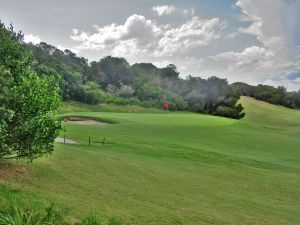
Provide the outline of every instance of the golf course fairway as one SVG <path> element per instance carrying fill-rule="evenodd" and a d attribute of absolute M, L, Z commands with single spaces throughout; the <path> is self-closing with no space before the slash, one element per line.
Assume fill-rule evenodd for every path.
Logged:
<path fill-rule="evenodd" d="M 105 217 L 117 216 L 126 224 L 138 224 L 169 225 L 174 224 L 257 225 L 300 224 L 300 111 L 273 105 L 242 96 L 241 102 L 245 109 L 246 117 L 241 120 L 236 120 L 193 113 L 179 112 L 166 112 L 158 110 L 145 109 L 127 110 L 86 106 L 73 103 L 65 106 L 58 116 L 62 118 L 71 116 L 93 118 L 105 123 L 91 125 L 64 123 L 67 138 L 76 142 L 76 144 L 55 143 L 55 151 L 52 155 L 35 161 L 31 164 L 20 163 L 24 171 L 22 176 L 17 174 L 3 179 L 5 184 L 16 189 L 20 189 L 25 196 L 33 196 L 47 202 L 54 202 L 68 208 L 74 217 L 80 217 L 90 212 L 95 212 Z"/>

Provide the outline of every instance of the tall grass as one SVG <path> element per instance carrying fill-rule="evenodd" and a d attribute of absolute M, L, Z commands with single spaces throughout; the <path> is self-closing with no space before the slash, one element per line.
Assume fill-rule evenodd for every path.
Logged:
<path fill-rule="evenodd" d="M 61 211 L 57 211 L 55 207 L 51 206 L 44 211 L 34 210 L 23 210 L 25 209 L 15 207 L 12 212 L 0 213 L 0 225 L 69 225 L 74 224 L 64 220 L 63 214 L 62 216 Z M 109 219 L 108 222 L 102 222 L 104 221 L 98 214 L 91 213 L 80 221 L 75 223 L 74 225 L 122 225 L 121 221 L 115 218 Z"/>
<path fill-rule="evenodd" d="M 4 213 L 0 214 L 0 225 L 51 225 L 57 223 L 55 222 L 60 222 L 61 216 L 57 217 L 57 212 L 53 207 L 49 207 L 45 212 L 39 211 L 25 211 L 24 209 L 16 208 L 15 208 L 13 212 L 9 213 Z"/>
<path fill-rule="evenodd" d="M 95 213 L 91 213 L 85 217 L 81 218 L 75 218 L 70 215 L 68 209 L 59 206 L 55 204 L 51 204 L 47 206 L 45 202 L 40 201 L 27 196 L 24 196 L 20 190 L 12 189 L 4 185 L 0 185 L 0 225 L 74 225 L 120 225 L 122 224 L 118 219 L 114 218 L 106 219 L 102 219 L 99 215 Z"/>

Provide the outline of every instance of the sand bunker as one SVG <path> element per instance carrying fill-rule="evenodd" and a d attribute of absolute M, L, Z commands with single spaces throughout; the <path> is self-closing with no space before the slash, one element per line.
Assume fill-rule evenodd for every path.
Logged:
<path fill-rule="evenodd" d="M 65 118 L 64 121 L 66 123 L 76 124 L 85 125 L 107 125 L 107 123 L 101 122 L 91 119 L 79 117 L 67 117 L 69 118 Z"/>
<path fill-rule="evenodd" d="M 78 142 L 72 141 L 74 140 L 66 139 L 64 141 L 64 138 L 57 138 L 56 137 L 55 142 L 60 143 L 72 144 L 76 144 Z"/>

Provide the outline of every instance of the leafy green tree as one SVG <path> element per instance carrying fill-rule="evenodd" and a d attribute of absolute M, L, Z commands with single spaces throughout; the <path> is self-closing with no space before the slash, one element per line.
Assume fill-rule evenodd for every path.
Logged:
<path fill-rule="evenodd" d="M 245 113 L 243 111 L 244 109 L 240 103 L 236 103 L 238 102 L 238 98 L 233 97 L 229 97 L 217 107 L 213 114 L 219 116 L 227 117 L 229 118 L 240 119 L 244 117 L 245 115 Z"/>
<path fill-rule="evenodd" d="M 240 96 L 253 96 L 254 91 L 254 87 L 248 84 L 241 82 L 238 82 L 234 83 L 230 85 L 232 94 L 235 96 L 239 97 Z"/>
<path fill-rule="evenodd" d="M 218 106 L 214 113 L 214 115 L 225 117 L 236 119 L 240 119 L 244 117 L 245 115 L 245 113 L 241 112 L 243 109 L 243 107 L 239 104 L 235 107 L 231 107 L 223 105 Z"/>
<path fill-rule="evenodd" d="M 100 85 L 104 82 L 105 78 L 105 74 L 102 70 L 101 65 L 99 62 L 96 62 L 94 61 L 90 63 L 90 66 L 87 73 L 87 78 L 89 81 L 93 81 Z"/>
<path fill-rule="evenodd" d="M 82 85 L 82 91 L 83 93 L 78 98 L 83 102 L 90 104 L 97 104 L 104 100 L 105 96 L 105 94 L 99 87 L 95 82 L 89 81 L 86 84 Z"/>
<path fill-rule="evenodd" d="M 228 97 L 230 93 L 230 90 L 227 79 L 222 79 L 214 76 L 209 78 L 208 78 L 205 84 L 204 92 L 206 96 L 205 95 L 206 103 L 206 109 L 208 113 L 213 113 L 220 104 Z"/>
<path fill-rule="evenodd" d="M 175 94 L 167 90 L 165 90 L 158 86 L 151 84 L 145 84 L 138 90 L 137 90 L 136 94 L 141 100 L 146 101 L 151 104 L 149 104 L 149 106 L 161 108 L 164 103 L 168 102 L 171 110 L 182 110 L 187 108 L 187 104 L 183 99 L 182 97 Z"/>
<path fill-rule="evenodd" d="M 179 77 L 179 73 L 176 66 L 172 64 L 170 64 L 164 68 L 161 69 L 162 73 L 163 76 L 167 78 L 177 78 Z"/>
<path fill-rule="evenodd" d="M 129 64 L 124 58 L 120 58 L 108 56 L 104 58 L 99 62 L 101 69 L 105 74 L 104 79 L 101 84 L 102 87 L 105 88 L 110 84 L 119 87 L 123 84 L 128 84 L 132 81 L 133 77 L 132 78 L 133 74 L 130 72 L 129 68 Z"/>
<path fill-rule="evenodd" d="M 202 94 L 199 90 L 194 90 L 187 94 L 187 96 L 185 98 L 186 102 L 187 101 L 189 108 L 196 112 L 203 112 L 204 110 L 204 98 Z"/>
<path fill-rule="evenodd" d="M 22 41 L 23 35 L 15 32 L 12 26 L 8 29 L 0 22 L 0 139 L 1 143 L 0 148 L 0 159 L 16 158 L 20 159 L 22 158 L 32 160 L 49 153 L 53 152 L 53 143 L 55 138 L 59 133 L 61 129 L 61 124 L 53 119 L 53 112 L 60 106 L 59 88 L 54 77 L 39 77 L 32 68 L 33 59 L 31 53 Z"/>

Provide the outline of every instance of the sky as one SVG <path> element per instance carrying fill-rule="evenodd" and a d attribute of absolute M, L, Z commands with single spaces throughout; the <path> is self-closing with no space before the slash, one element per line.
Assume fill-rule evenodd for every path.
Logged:
<path fill-rule="evenodd" d="M 281 85 L 287 87 L 291 91 L 300 90 L 300 13 L 300 0 L 153 0 L 63 0 L 0 0 L 0 18 L 6 25 L 13 23 L 16 29 L 24 31 L 26 42 L 38 43 L 44 41 L 61 49 L 70 49 L 78 55 L 93 61 L 97 61 L 108 55 L 123 57 L 130 63 L 149 62 L 161 67 L 172 63 L 176 65 L 183 78 L 188 75 L 204 77 L 216 76 L 227 79 L 231 82 L 241 81 L 253 84 L 260 83 L 277 86 Z"/>

